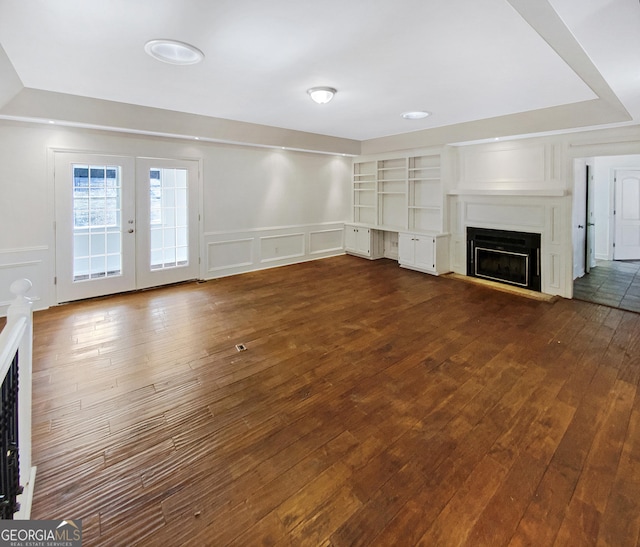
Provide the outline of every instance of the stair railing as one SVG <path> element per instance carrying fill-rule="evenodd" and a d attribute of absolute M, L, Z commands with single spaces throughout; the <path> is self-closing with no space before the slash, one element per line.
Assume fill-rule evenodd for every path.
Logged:
<path fill-rule="evenodd" d="M 36 468 L 31 465 L 32 428 L 31 424 L 32 396 L 32 343 L 33 339 L 32 302 L 26 295 L 32 285 L 28 279 L 19 279 L 11 285 L 10 290 L 15 296 L 7 311 L 7 322 L 0 335 L 0 380 L 2 378 L 0 416 L 0 519 L 29 519 L 31 510 Z"/>

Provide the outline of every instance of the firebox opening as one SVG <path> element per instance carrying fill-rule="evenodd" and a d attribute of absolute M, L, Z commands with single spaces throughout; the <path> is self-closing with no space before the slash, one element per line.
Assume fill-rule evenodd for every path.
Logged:
<path fill-rule="evenodd" d="M 537 291 L 541 291 L 540 242 L 540 234 L 467 227 L 467 275 L 513 285 Z"/>

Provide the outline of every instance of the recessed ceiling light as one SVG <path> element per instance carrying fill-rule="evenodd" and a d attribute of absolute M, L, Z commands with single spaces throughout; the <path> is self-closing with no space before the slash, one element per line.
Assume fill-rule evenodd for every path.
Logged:
<path fill-rule="evenodd" d="M 189 65 L 198 63 L 204 58 L 204 54 L 197 48 L 189 44 L 173 40 L 159 39 L 149 41 L 144 45 L 145 52 L 154 58 L 160 61 L 172 64 L 183 65 Z"/>
<path fill-rule="evenodd" d="M 407 111 L 409 112 L 404 112 L 401 114 L 402 118 L 412 120 L 422 119 L 427 117 L 431 114 L 430 113 L 426 111 Z"/>
<path fill-rule="evenodd" d="M 337 92 L 337 90 L 333 88 L 329 87 L 315 87 L 307 90 L 307 92 L 310 96 L 313 101 L 319 104 L 325 104 L 329 102 Z"/>

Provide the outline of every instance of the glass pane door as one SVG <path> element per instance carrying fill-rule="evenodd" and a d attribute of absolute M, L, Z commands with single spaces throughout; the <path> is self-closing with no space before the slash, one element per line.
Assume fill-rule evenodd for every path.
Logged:
<path fill-rule="evenodd" d="M 56 298 L 58 302 L 63 302 L 133 290 L 136 288 L 135 255 L 136 242 L 135 223 L 135 163 L 133 158 L 82 154 L 66 152 L 55 152 L 54 173 L 56 221 Z"/>
<path fill-rule="evenodd" d="M 121 168 L 116 165 L 100 165 L 72 164 L 73 176 L 73 281 L 78 282 L 112 276 L 120 276 L 122 272 L 122 217 Z"/>
<path fill-rule="evenodd" d="M 137 158 L 137 165 L 137 230 L 137 287 L 143 288 L 184 281 L 197 278 L 199 273 L 199 225 L 198 221 L 199 163 L 193 160 L 174 160 Z"/>
<path fill-rule="evenodd" d="M 150 268 L 154 270 L 171 268 L 189 265 L 189 218 L 188 195 L 188 173 L 186 169 L 178 168 L 164 168 L 154 167 L 149 170 L 150 224 Z"/>

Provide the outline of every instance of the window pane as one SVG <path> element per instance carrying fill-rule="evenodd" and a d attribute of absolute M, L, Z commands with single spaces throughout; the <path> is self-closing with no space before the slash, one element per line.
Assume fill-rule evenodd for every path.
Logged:
<path fill-rule="evenodd" d="M 121 274 L 121 175 L 119 166 L 83 165 L 73 165 L 73 198 L 74 238 L 74 264 L 73 281 L 79 281 Z"/>
<path fill-rule="evenodd" d="M 177 266 L 188 265 L 188 235 L 187 170 L 183 169 L 161 168 L 153 168 L 149 170 L 150 198 L 150 241 L 151 247 L 150 264 L 152 269 L 168 268 Z"/>

